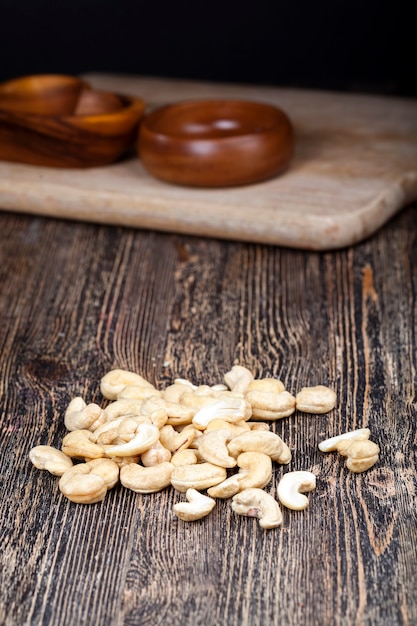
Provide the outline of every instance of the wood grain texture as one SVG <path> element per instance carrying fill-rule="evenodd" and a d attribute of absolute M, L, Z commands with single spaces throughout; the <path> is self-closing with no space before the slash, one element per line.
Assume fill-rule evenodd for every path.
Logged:
<path fill-rule="evenodd" d="M 292 120 L 295 131 L 295 156 L 286 174 L 260 184 L 224 189 L 196 189 L 163 183 L 149 175 L 135 156 L 121 163 L 85 171 L 65 171 L 0 162 L 0 206 L 10 210 L 50 216 L 236 240 L 275 244 L 304 249 L 327 250 L 344 247 L 363 240 L 376 231 L 402 208 L 417 199 L 417 105 L 413 100 L 276 88 L 224 85 L 134 77 L 89 74 L 85 77 L 94 88 L 128 94 L 144 99 L 150 108 L 187 99 L 222 98 L 262 101 L 282 108 Z"/>
<path fill-rule="evenodd" d="M 417 207 L 402 212 L 370 240 L 342 251 L 314 253 L 261 245 L 227 242 L 2 213 L 0 217 L 0 464 L 0 623 L 5 626 L 83 626 L 184 625 L 375 626 L 416 624 L 417 518 L 416 441 Z M 143 497 L 117 486 L 100 505 L 73 505 L 59 494 L 56 479 L 33 468 L 28 459 L 29 448 L 43 442 L 58 446 L 64 434 L 63 411 L 74 394 L 101 403 L 97 382 L 113 366 L 134 369 L 162 388 L 178 376 L 209 383 L 219 382 L 233 363 L 247 365 L 258 375 L 279 377 L 293 393 L 304 385 L 323 383 L 334 387 L 339 400 L 334 411 L 323 416 L 294 415 L 272 425 L 294 451 L 290 468 L 317 471 L 317 487 L 305 512 L 284 511 L 283 528 L 263 532 L 256 520 L 235 516 L 228 501 L 218 503 L 211 516 L 188 526 L 175 518 L 171 506 L 181 497 L 173 489 Z M 360 476 L 346 471 L 342 457 L 321 454 L 316 446 L 322 438 L 350 429 L 367 425 L 381 448 L 380 463 Z M 276 466 L 268 491 L 274 493 L 283 468 Z"/>

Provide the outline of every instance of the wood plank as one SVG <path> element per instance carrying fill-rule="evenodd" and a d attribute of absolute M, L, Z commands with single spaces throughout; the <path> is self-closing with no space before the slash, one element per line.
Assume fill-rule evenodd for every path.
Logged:
<path fill-rule="evenodd" d="M 417 437 L 415 393 L 417 307 L 417 207 L 406 210 L 372 238 L 352 248 L 332 253 L 310 253 L 261 245 L 224 242 L 1 213 L 0 218 L 0 433 L 2 453 L 0 457 L 0 623 L 6 625 L 146 625 L 203 624 L 317 626 L 412 624 L 417 620 L 415 584 L 417 573 L 417 503 L 415 442 Z M 72 505 L 59 494 L 55 479 L 31 467 L 26 455 L 35 443 L 59 444 L 65 431 L 61 417 L 69 400 L 75 393 L 100 403 L 99 377 L 114 365 L 134 369 L 163 388 L 177 375 L 212 384 L 236 361 L 251 368 L 258 375 L 280 377 L 291 391 L 320 381 L 335 388 L 338 398 L 337 408 L 326 416 L 296 414 L 272 425 L 294 451 L 290 468 L 317 471 L 317 487 L 305 512 L 284 511 L 283 528 L 263 532 L 256 520 L 236 517 L 227 501 L 219 503 L 211 516 L 194 524 L 184 525 L 173 516 L 172 505 L 180 497 L 173 489 L 143 497 L 117 486 L 100 505 Z M 380 463 L 361 476 L 348 473 L 341 458 L 318 452 L 317 441 L 339 431 L 367 425 L 381 448 Z M 276 467 L 269 489 L 273 493 L 284 468 Z"/>
<path fill-rule="evenodd" d="M 85 77 L 96 87 L 140 96 L 152 107 L 189 98 L 238 98 L 259 100 L 280 106 L 288 113 L 294 123 L 296 134 L 296 154 L 291 167 L 286 174 L 260 184 L 224 189 L 195 189 L 171 185 L 158 181 L 145 172 L 136 156 L 114 165 L 85 171 L 59 170 L 0 162 L 0 206 L 10 210 L 80 220 L 220 238 L 282 245 L 304 249 L 323 250 L 339 248 L 362 240 L 375 232 L 397 212 L 417 197 L 417 106 L 414 100 L 289 89 L 200 83 L 146 78 L 91 74 Z"/>

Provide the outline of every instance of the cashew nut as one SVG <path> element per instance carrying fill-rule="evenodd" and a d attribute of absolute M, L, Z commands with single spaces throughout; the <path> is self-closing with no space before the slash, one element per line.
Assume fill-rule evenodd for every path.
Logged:
<path fill-rule="evenodd" d="M 117 400 L 124 399 L 129 399 L 144 400 L 149 397 L 154 396 L 160 396 L 161 392 L 157 391 L 153 386 L 143 385 L 128 385 L 123 388 L 117 395 Z"/>
<path fill-rule="evenodd" d="M 66 410 L 64 417 L 64 421 L 66 428 L 70 431 L 87 429 L 93 431 L 99 426 L 104 423 L 106 419 L 103 409 L 95 403 L 86 404 L 82 397 L 74 397 L 71 401 Z"/>
<path fill-rule="evenodd" d="M 136 399 L 120 399 L 110 403 L 104 410 L 105 418 L 107 422 L 112 421 L 120 417 L 128 416 L 137 416 L 141 415 L 141 408 L 143 401 Z"/>
<path fill-rule="evenodd" d="M 257 391 L 262 393 L 273 394 L 279 394 L 285 391 L 285 386 L 283 382 L 278 379 L 270 378 L 265 378 L 261 379 L 257 379 L 252 381 L 247 388 L 247 392 Z"/>
<path fill-rule="evenodd" d="M 131 464 L 123 466 L 120 471 L 120 480 L 122 485 L 138 493 L 153 493 L 159 491 L 170 485 L 171 476 L 174 466 L 169 462 L 164 462 L 153 466 L 145 467 L 135 464 Z"/>
<path fill-rule="evenodd" d="M 185 494 L 188 502 L 184 502 L 176 503 L 173 508 L 174 513 L 182 520 L 188 522 L 200 519 L 206 516 L 211 512 L 215 505 L 215 500 L 202 494 L 194 488 L 188 488 Z"/>
<path fill-rule="evenodd" d="M 347 457 L 346 466 L 351 472 L 360 473 L 365 471 L 374 465 L 378 461 L 380 449 L 378 445 L 369 440 L 354 440 L 348 448 L 347 448 L 339 453 Z"/>
<path fill-rule="evenodd" d="M 88 430 L 83 429 L 81 430 L 70 431 L 63 439 L 62 444 L 62 452 L 72 458 L 83 459 L 87 457 L 91 459 L 96 458 L 104 457 L 104 451 L 102 447 L 94 443 L 94 434 Z"/>
<path fill-rule="evenodd" d="M 320 414 L 327 413 L 335 407 L 336 403 L 336 395 L 334 391 L 327 387 L 322 385 L 318 385 L 313 387 L 304 387 L 296 396 L 296 406 L 297 410 L 313 414 Z"/>
<path fill-rule="evenodd" d="M 189 392 L 191 388 L 189 384 L 179 383 L 181 382 L 177 382 L 167 387 L 162 393 L 163 399 L 169 402 L 180 403 L 182 397 L 184 393 Z"/>
<path fill-rule="evenodd" d="M 207 490 L 209 496 L 216 498 L 220 498 L 225 499 L 229 498 L 233 496 L 239 492 L 241 488 L 241 482 L 246 475 L 248 474 L 248 470 L 241 469 L 238 473 L 230 476 L 223 481 L 218 484 L 211 487 Z"/>
<path fill-rule="evenodd" d="M 285 474 L 278 483 L 277 492 L 278 498 L 283 505 L 292 510 L 304 510 L 308 505 L 308 498 L 302 493 L 314 490 L 316 486 L 316 478 L 313 473 L 306 471 L 293 471 Z"/>
<path fill-rule="evenodd" d="M 194 413 L 192 409 L 185 407 L 178 403 L 170 402 L 164 399 L 154 396 L 146 399 L 143 403 L 141 411 L 141 415 L 151 415 L 155 413 L 155 411 L 165 411 L 170 424 L 174 425 L 187 424 L 191 423 Z"/>
<path fill-rule="evenodd" d="M 225 382 L 230 389 L 235 392 L 245 393 L 248 387 L 254 379 L 252 373 L 246 368 L 242 366 L 234 365 L 231 370 L 224 375 Z"/>
<path fill-rule="evenodd" d="M 282 524 L 283 517 L 278 502 L 269 494 L 263 490 L 258 488 L 250 488 L 242 491 L 234 496 L 232 500 L 232 510 L 239 515 L 258 518 L 260 526 L 265 529 L 269 529 L 274 528 Z"/>
<path fill-rule="evenodd" d="M 116 400 L 118 394 L 128 385 L 134 385 L 152 387 L 154 386 L 141 376 L 131 371 L 120 369 L 115 369 L 108 372 L 106 375 L 102 377 L 100 385 L 101 392 L 104 397 L 110 400 Z"/>
<path fill-rule="evenodd" d="M 244 452 L 239 455 L 237 459 L 237 466 L 243 470 L 247 470 L 247 472 L 243 478 L 239 481 L 240 489 L 241 491 L 249 488 L 262 488 L 268 484 L 272 477 L 272 463 L 271 459 L 268 455 L 258 452 L 254 452 Z"/>
<path fill-rule="evenodd" d="M 206 433 L 198 440 L 198 449 L 204 460 L 219 466 L 227 468 L 232 468 L 236 466 L 236 459 L 229 455 L 227 444 L 232 440 L 233 434 L 229 429 L 218 429 Z"/>
<path fill-rule="evenodd" d="M 361 428 L 363 429 L 358 429 L 341 434 L 325 440 L 319 443 L 318 447 L 322 452 L 339 451 L 340 453 L 348 447 L 353 441 L 358 440 L 368 440 L 370 436 L 370 430 L 367 428 Z"/>
<path fill-rule="evenodd" d="M 45 445 L 40 445 L 30 449 L 29 456 L 30 460 L 35 467 L 42 470 L 46 470 L 56 476 L 61 476 L 74 465 L 70 457 L 65 454 L 61 451 L 53 447 Z"/>
<path fill-rule="evenodd" d="M 108 490 L 114 487 L 118 483 L 120 470 L 116 462 L 110 459 L 106 458 L 100 458 L 98 459 L 94 459 L 87 462 L 86 465 L 91 468 L 91 473 L 101 476 L 106 484 Z"/>
<path fill-rule="evenodd" d="M 181 448 L 178 452 L 174 453 L 171 459 L 171 463 L 176 466 L 185 465 L 190 465 L 195 464 L 199 461 L 197 451 L 190 448 Z"/>
<path fill-rule="evenodd" d="M 175 430 L 173 426 L 166 424 L 160 431 L 160 436 L 159 436 L 161 444 L 171 452 L 173 453 L 178 451 L 183 448 L 188 448 L 194 440 L 195 436 L 195 429 L 190 429 L 182 431 L 180 433 Z"/>
<path fill-rule="evenodd" d="M 231 396 L 210 404 L 199 410 L 193 417 L 192 422 L 198 429 L 204 430 L 212 419 L 222 419 L 228 422 L 234 423 L 239 422 L 242 420 L 247 420 L 251 417 L 252 411 L 250 405 L 245 399 Z"/>
<path fill-rule="evenodd" d="M 207 433 L 213 430 L 222 429 L 227 429 L 232 432 L 234 436 L 238 435 L 244 432 L 248 432 L 252 430 L 252 425 L 246 421 L 242 421 L 235 423 L 230 423 L 223 419 L 212 419 L 208 424 L 203 433 Z"/>
<path fill-rule="evenodd" d="M 288 447 L 277 434 L 270 431 L 252 431 L 235 436 L 229 443 L 228 446 L 229 453 L 236 458 L 242 452 L 255 451 L 268 455 L 272 460 L 282 464 L 288 464 L 291 459 L 291 453 Z"/>
<path fill-rule="evenodd" d="M 280 392 L 262 391 L 256 388 L 250 389 L 255 382 L 266 382 L 267 379 L 263 381 L 254 381 L 245 396 L 248 401 L 251 405 L 253 414 L 251 419 L 255 420 L 259 419 L 264 420 L 276 420 L 281 419 L 290 415 L 295 412 L 295 397 L 285 390 Z M 281 381 L 272 381 L 278 383 Z"/>
<path fill-rule="evenodd" d="M 144 451 L 141 455 L 141 463 L 145 466 L 151 466 L 156 465 L 163 462 L 167 462 L 171 461 L 171 453 L 168 449 L 164 447 L 158 439 L 148 450 Z"/>
<path fill-rule="evenodd" d="M 181 492 L 186 492 L 190 487 L 198 490 L 203 490 L 217 484 L 226 479 L 227 474 L 226 469 L 212 464 L 208 462 L 204 462 L 200 464 L 185 465 L 175 466 L 172 472 L 171 479 L 171 483 L 174 488 Z"/>
<path fill-rule="evenodd" d="M 141 454 L 150 448 L 159 438 L 159 430 L 156 425 L 144 423 L 138 426 L 136 435 L 128 443 L 112 446 L 106 450 L 106 455 L 109 456 L 123 457 Z"/>
<path fill-rule="evenodd" d="M 103 477 L 98 474 L 94 473 L 88 463 L 82 463 L 76 465 L 64 473 L 61 477 L 58 484 L 60 490 L 71 502 L 90 504 L 102 501 L 107 493 L 107 484 Z"/>

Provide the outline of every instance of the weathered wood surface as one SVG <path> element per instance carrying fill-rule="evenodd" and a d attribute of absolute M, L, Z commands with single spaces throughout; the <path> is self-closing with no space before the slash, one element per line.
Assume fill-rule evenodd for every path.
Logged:
<path fill-rule="evenodd" d="M 5 626 L 28 625 L 205 625 L 408 625 L 417 624 L 417 516 L 416 447 L 417 211 L 415 205 L 397 216 L 374 237 L 353 248 L 330 253 L 310 253 L 260 245 L 224 242 L 3 213 L 0 217 L 0 394 L 1 445 L 0 502 L 0 623 Z M 228 501 L 219 503 L 209 518 L 187 525 L 175 519 L 171 507 L 180 497 L 171 489 L 147 497 L 116 487 L 100 505 L 74 505 L 59 495 L 56 479 L 32 467 L 28 459 L 29 448 L 40 443 L 59 445 L 64 433 L 63 410 L 75 393 L 99 402 L 98 379 L 114 365 L 136 370 L 162 387 L 178 376 L 215 384 L 235 361 L 251 368 L 257 374 L 280 377 L 291 392 L 315 382 L 329 384 L 338 394 L 337 409 L 324 416 L 293 415 L 273 425 L 294 451 L 290 469 L 313 469 L 319 475 L 306 512 L 285 511 L 283 528 L 263 532 L 256 520 L 235 516 Z M 318 452 L 317 443 L 326 436 L 367 425 L 382 449 L 379 464 L 362 475 L 349 474 L 340 458 Z M 277 466 L 270 489 L 272 493 L 283 470 Z"/>
<path fill-rule="evenodd" d="M 0 206 L 6 209 L 43 215 L 196 235 L 280 245 L 312 250 L 330 250 L 353 244 L 364 239 L 376 231 L 403 207 L 417 199 L 417 102 L 406 99 L 270 87 L 218 84 L 127 76 L 91 74 L 85 77 L 94 87 L 141 97 L 150 108 L 177 101 L 196 98 L 242 99 L 266 102 L 282 108 L 291 118 L 295 131 L 295 155 L 286 174 L 258 184 L 220 189 L 193 188 L 161 182 L 147 173 L 136 156 L 110 166 L 81 170 L 42 168 L 0 161 Z"/>

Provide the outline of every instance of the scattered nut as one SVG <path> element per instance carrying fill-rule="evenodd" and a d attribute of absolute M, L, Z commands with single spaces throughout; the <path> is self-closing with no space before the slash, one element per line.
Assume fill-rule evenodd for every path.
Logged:
<path fill-rule="evenodd" d="M 36 468 L 49 471 L 52 475 L 61 476 L 74 465 L 70 457 L 65 454 L 61 451 L 53 447 L 45 445 L 40 445 L 31 449 L 29 453 L 29 457 L 32 463 Z"/>
<path fill-rule="evenodd" d="M 354 440 L 347 449 L 340 453 L 347 457 L 346 466 L 349 470 L 355 473 L 360 473 L 365 471 L 374 465 L 378 461 L 380 449 L 376 443 L 368 440 Z"/>
<path fill-rule="evenodd" d="M 107 492 L 107 484 L 103 477 L 91 471 L 91 467 L 86 463 L 81 463 L 66 471 L 61 477 L 58 484 L 61 492 L 71 501 L 77 503 L 91 504 L 99 502 L 104 499 Z"/>
<path fill-rule="evenodd" d="M 291 453 L 288 447 L 278 435 L 270 431 L 267 432 L 263 431 L 252 431 L 238 435 L 231 440 L 228 445 L 229 454 L 236 458 L 242 452 L 256 451 L 268 455 L 272 460 L 282 464 L 288 464 L 291 459 Z"/>
<path fill-rule="evenodd" d="M 102 501 L 107 491 L 120 481 L 122 485 L 138 493 L 154 493 L 170 485 L 175 489 L 186 494 L 187 502 L 176 503 L 174 513 L 182 520 L 193 521 L 208 515 L 215 505 L 215 498 L 233 498 L 232 507 L 236 513 L 259 518 L 261 528 L 272 528 L 282 524 L 282 515 L 278 502 L 263 489 L 272 478 L 272 462 L 287 464 L 291 461 L 290 448 L 271 430 L 268 422 L 291 415 L 297 409 L 314 413 L 324 413 L 334 408 L 336 397 L 333 391 L 321 385 L 303 388 L 294 398 L 281 381 L 271 378 L 255 379 L 247 368 L 235 365 L 224 377 L 225 383 L 197 386 L 185 379 L 175 379 L 173 384 L 161 392 L 139 375 L 127 370 L 113 369 L 101 379 L 100 387 L 104 397 L 111 401 L 104 409 L 94 403 L 87 404 L 82 397 L 73 398 L 63 416 L 68 433 L 63 439 L 61 451 L 48 446 L 37 446 L 29 452 L 30 461 L 37 467 L 60 477 L 59 490 L 73 502 L 92 503 Z M 320 451 L 336 450 L 347 458 L 346 465 L 353 472 L 365 471 L 377 461 L 380 448 L 369 440 L 369 429 L 358 429 L 319 443 Z M 309 504 L 304 493 L 315 488 L 315 476 L 311 472 L 296 472 L 286 473 L 278 485 L 278 498 L 286 507 L 301 510 Z M 207 488 L 208 496 L 199 493 Z M 233 473 L 227 471 L 236 467 L 238 471 Z M 72 459 L 83 461 L 74 465 Z"/>
<path fill-rule="evenodd" d="M 210 431 L 203 435 L 198 442 L 198 449 L 204 460 L 219 466 L 227 468 L 232 468 L 236 466 L 236 459 L 229 455 L 227 443 L 231 441 L 233 436 L 233 432 L 225 428 Z"/>
<path fill-rule="evenodd" d="M 271 459 L 268 455 L 258 452 L 244 452 L 239 455 L 237 459 L 237 465 L 241 470 L 248 470 L 239 482 L 240 490 L 251 488 L 261 488 L 267 485 L 272 477 L 272 463 Z"/>
<path fill-rule="evenodd" d="M 75 397 L 68 406 L 64 418 L 65 427 L 70 431 L 87 429 L 93 431 L 106 421 L 105 413 L 101 407 L 94 403 L 86 404 L 82 397 Z"/>
<path fill-rule="evenodd" d="M 171 480 L 171 476 L 174 466 L 169 462 L 164 462 L 154 466 L 144 467 L 137 464 L 130 464 L 123 466 L 120 470 L 120 481 L 122 485 L 138 493 L 152 493 L 160 491 L 168 486 Z"/>
<path fill-rule="evenodd" d="M 227 474 L 226 469 L 204 461 L 203 463 L 197 464 L 174 466 L 171 478 L 171 483 L 174 488 L 181 492 L 186 492 L 190 487 L 199 490 L 204 490 L 225 480 Z"/>
<path fill-rule="evenodd" d="M 234 365 L 231 370 L 224 375 L 224 379 L 226 384 L 232 391 L 237 392 L 245 393 L 250 385 L 254 379 L 253 374 L 246 368 L 238 365 Z"/>
<path fill-rule="evenodd" d="M 305 387 L 297 394 L 295 399 L 297 410 L 313 414 L 322 414 L 330 411 L 336 406 L 336 395 L 334 391 L 327 387 L 322 385 L 318 385 L 313 387 Z"/>
<path fill-rule="evenodd" d="M 292 510 L 304 510 L 308 505 L 308 499 L 303 493 L 311 491 L 316 488 L 316 478 L 313 473 L 306 471 L 294 471 L 284 474 L 278 484 L 277 492 L 278 498 L 283 505 Z"/>
<path fill-rule="evenodd" d="M 256 488 L 246 489 L 235 495 L 232 499 L 232 508 L 235 513 L 246 516 L 258 518 L 260 526 L 265 529 L 269 529 L 274 528 L 282 524 L 282 514 L 278 502 L 269 494 L 263 490 Z"/>
<path fill-rule="evenodd" d="M 358 440 L 368 440 L 370 436 L 370 430 L 367 428 L 358 429 L 341 434 L 320 442 L 318 446 L 321 452 L 339 451 L 340 453 L 348 447 L 353 441 Z"/>
<path fill-rule="evenodd" d="M 202 494 L 195 489 L 189 488 L 186 493 L 187 502 L 176 503 L 173 508 L 174 512 L 181 520 L 189 522 L 198 520 L 208 515 L 215 506 L 215 500 Z"/>
<path fill-rule="evenodd" d="M 113 446 L 106 450 L 106 455 L 120 457 L 136 455 L 144 452 L 150 448 L 159 438 L 159 430 L 156 425 L 144 423 L 138 425 L 136 436 L 127 443 Z"/>
<path fill-rule="evenodd" d="M 153 385 L 147 381 L 141 376 L 133 372 L 121 369 L 115 369 L 110 371 L 101 379 L 100 388 L 102 395 L 109 400 L 116 400 L 118 395 L 126 386 L 131 385 L 153 387 Z"/>
<path fill-rule="evenodd" d="M 265 381 L 255 381 L 249 387 L 249 389 L 245 396 L 252 407 L 252 419 L 269 420 L 276 420 L 281 419 L 290 415 L 295 412 L 295 398 L 289 392 L 284 390 L 280 391 L 265 391 L 261 390 L 256 387 L 251 389 L 255 382 L 267 382 Z M 281 384 L 279 386 L 280 381 L 271 381 L 270 387 L 279 389 Z M 263 388 L 268 389 L 267 384 Z M 272 386 L 272 382 L 277 384 Z"/>
<path fill-rule="evenodd" d="M 210 404 L 197 411 L 192 420 L 192 422 L 196 428 L 203 430 L 205 429 L 210 421 L 214 419 L 222 419 L 228 422 L 235 423 L 243 420 L 247 420 L 251 417 L 252 411 L 250 404 L 244 399 L 237 397 L 228 397 Z"/>
<path fill-rule="evenodd" d="M 63 453 L 72 458 L 79 459 L 84 459 L 87 457 L 91 459 L 103 457 L 105 453 L 102 447 L 98 445 L 94 442 L 94 434 L 88 430 L 84 429 L 80 430 L 70 431 L 64 438 L 62 442 L 62 449 Z"/>

